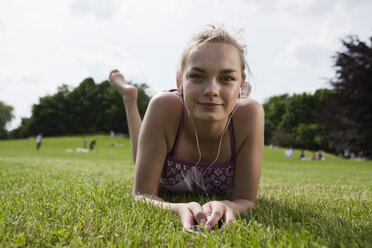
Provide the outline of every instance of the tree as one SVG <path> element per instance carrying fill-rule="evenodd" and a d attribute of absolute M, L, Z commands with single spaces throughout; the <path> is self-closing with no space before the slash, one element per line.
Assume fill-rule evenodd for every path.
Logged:
<path fill-rule="evenodd" d="M 39 103 L 32 106 L 32 115 L 29 119 L 23 118 L 20 126 L 11 133 L 12 137 L 25 137 L 41 133 L 48 136 L 64 135 L 69 134 L 82 134 L 102 132 L 108 132 L 112 130 L 117 132 L 128 133 L 125 111 L 121 96 L 109 81 L 105 81 L 97 85 L 92 78 L 87 78 L 80 83 L 80 85 L 71 91 L 66 84 L 59 87 L 56 94 L 47 96 L 40 98 Z M 148 86 L 145 84 L 138 85 L 134 84 L 138 90 L 138 106 L 141 117 L 143 116 L 147 108 L 150 98 L 145 91 Z"/>
<path fill-rule="evenodd" d="M 0 102 L 0 139 L 4 139 L 8 137 L 8 132 L 6 129 L 6 124 L 10 121 L 11 121 L 14 116 L 12 115 L 13 107 L 8 105 L 7 105 L 1 101 Z"/>
<path fill-rule="evenodd" d="M 318 137 L 319 129 L 320 128 L 318 124 L 306 124 L 302 123 L 300 124 L 299 124 L 295 131 L 295 135 L 296 143 L 299 147 L 304 148 L 306 148 L 312 150 L 317 150 L 321 148 L 319 143 L 318 145 L 319 139 Z"/>
<path fill-rule="evenodd" d="M 10 138 L 13 139 L 19 139 L 17 138 L 27 137 L 29 126 L 30 123 L 29 118 L 21 118 L 21 123 L 17 128 L 13 129 L 10 133 Z"/>
<path fill-rule="evenodd" d="M 264 141 L 265 139 L 265 144 L 274 143 L 277 145 L 281 145 L 279 140 L 282 140 L 283 134 L 282 130 L 278 131 L 275 135 L 276 130 L 278 130 L 280 124 L 283 116 L 285 113 L 290 96 L 287 94 L 277 96 L 273 96 L 266 100 L 263 106 L 265 114 L 265 134 Z M 276 136 L 275 141 L 276 142 L 272 142 L 272 137 Z M 287 141 L 284 142 L 287 143 Z"/>
<path fill-rule="evenodd" d="M 283 115 L 279 126 L 289 133 L 295 133 L 295 129 L 301 124 L 312 124 L 316 122 L 315 111 L 317 107 L 317 99 L 313 95 L 305 93 L 300 94 L 294 94 L 289 100 L 286 107 L 285 112 Z"/>
<path fill-rule="evenodd" d="M 372 37 L 370 37 L 370 44 L 360 41 L 358 37 L 352 36 L 342 40 L 344 47 L 344 51 L 338 52 L 334 55 L 335 62 L 336 74 L 334 79 L 330 81 L 334 91 L 327 104 L 321 113 L 321 122 L 332 136 L 332 144 L 338 152 L 347 149 L 356 152 L 363 151 L 372 154 L 372 73 Z"/>
<path fill-rule="evenodd" d="M 68 133 L 69 130 L 67 130 L 66 123 L 71 117 L 71 113 L 68 106 L 68 99 L 70 92 L 67 85 L 63 85 L 57 89 L 59 90 L 55 95 L 42 97 L 39 100 L 39 104 L 34 104 L 32 108 L 32 116 L 28 119 L 24 119 L 21 124 L 21 129 L 19 133 L 23 135 L 23 137 L 27 136 L 34 135 L 41 133 L 49 136 L 63 134 Z"/>
<path fill-rule="evenodd" d="M 296 147 L 296 141 L 295 136 L 291 133 L 289 133 L 280 128 L 278 128 L 274 130 L 272 136 L 270 140 L 270 143 L 276 146 L 287 147 Z"/>
<path fill-rule="evenodd" d="M 303 93 L 290 96 L 286 94 L 270 97 L 263 105 L 265 112 L 265 144 L 271 143 L 280 146 L 290 146 L 305 149 L 310 149 L 315 150 L 320 148 L 324 150 L 329 150 L 328 139 L 327 134 L 323 132 L 318 120 L 318 113 L 323 107 L 327 101 L 328 96 L 332 94 L 332 91 L 327 89 L 319 89 L 313 94 Z"/>

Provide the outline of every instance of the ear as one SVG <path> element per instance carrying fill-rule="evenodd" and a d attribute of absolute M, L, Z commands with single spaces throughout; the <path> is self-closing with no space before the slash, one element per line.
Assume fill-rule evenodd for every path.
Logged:
<path fill-rule="evenodd" d="M 181 91 L 182 85 L 182 75 L 178 72 L 176 77 L 177 87 L 179 91 Z"/>
<path fill-rule="evenodd" d="M 242 77 L 240 85 L 240 88 L 243 93 L 244 91 L 246 82 L 245 84 L 246 76 L 246 74 L 244 73 L 243 72 Z"/>

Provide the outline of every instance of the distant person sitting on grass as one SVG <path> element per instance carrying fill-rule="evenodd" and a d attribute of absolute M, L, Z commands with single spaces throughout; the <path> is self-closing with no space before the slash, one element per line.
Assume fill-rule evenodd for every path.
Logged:
<path fill-rule="evenodd" d="M 292 147 L 288 147 L 285 151 L 285 156 L 289 159 L 291 159 L 293 154 L 293 150 Z"/>
<path fill-rule="evenodd" d="M 304 153 L 304 150 L 301 150 L 300 156 L 300 160 L 307 160 L 307 159 Z"/>
<path fill-rule="evenodd" d="M 90 143 L 89 147 L 90 151 L 93 151 L 94 149 L 95 144 L 96 146 L 96 140 L 92 140 Z"/>
<path fill-rule="evenodd" d="M 320 150 L 319 150 L 317 154 L 317 159 L 320 160 L 325 160 L 325 157 L 323 155 L 324 152 Z"/>
<path fill-rule="evenodd" d="M 238 214 L 243 214 L 254 208 L 256 200 L 262 163 L 264 136 L 264 113 L 261 105 L 244 94 L 247 65 L 244 56 L 245 46 L 241 44 L 221 27 L 210 26 L 209 28 L 193 37 L 185 48 L 177 75 L 177 90 L 164 92 L 152 98 L 143 121 L 140 117 L 137 106 L 137 89 L 127 83 L 123 75 L 117 70 L 111 71 L 109 78 L 122 96 L 126 112 L 132 147 L 133 158 L 135 163 L 135 174 L 133 194 L 136 200 L 145 200 L 177 214 L 184 227 L 188 229 L 196 224 L 204 225 L 207 230 L 212 230 L 220 220 L 224 223 L 223 229 L 234 221 Z M 197 194 L 220 194 L 227 200 L 206 202 L 203 206 L 196 202 L 182 203 L 165 202 L 158 194 L 160 192 L 189 192 Z M 231 192 L 231 198 L 226 198 Z"/>
<path fill-rule="evenodd" d="M 39 150 L 41 146 L 42 140 L 42 134 L 40 134 L 36 136 L 36 149 Z"/>

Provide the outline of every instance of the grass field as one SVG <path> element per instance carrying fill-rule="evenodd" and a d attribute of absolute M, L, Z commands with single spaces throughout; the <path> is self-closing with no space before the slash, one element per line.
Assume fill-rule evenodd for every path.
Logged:
<path fill-rule="evenodd" d="M 0 247 L 81 247 L 179 247 L 183 246 L 220 247 L 372 247 L 372 161 L 351 161 L 327 155 L 325 161 L 298 161 L 299 152 L 295 151 L 293 160 L 286 160 L 283 149 L 271 150 L 265 147 L 265 152 L 257 206 L 251 213 L 240 217 L 236 223 L 224 233 L 214 232 L 205 236 L 183 232 L 176 215 L 141 202 L 135 202 L 131 197 L 134 169 L 131 157 L 129 140 L 104 136 L 86 137 L 97 140 L 96 153 L 81 153 L 70 151 L 82 146 L 82 137 L 45 138 L 40 151 L 35 151 L 35 140 L 0 141 Z M 186 195 L 165 196 L 168 201 L 198 201 L 202 204 L 209 199 Z M 123 146 L 111 146 L 116 143 Z"/>

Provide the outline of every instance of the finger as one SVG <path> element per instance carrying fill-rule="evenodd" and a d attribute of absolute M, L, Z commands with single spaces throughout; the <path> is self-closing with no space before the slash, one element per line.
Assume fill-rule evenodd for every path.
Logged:
<path fill-rule="evenodd" d="M 204 212 L 207 216 L 208 218 L 211 214 L 212 213 L 211 204 L 210 202 L 207 203 L 202 206 L 203 213 Z"/>
<path fill-rule="evenodd" d="M 212 212 L 205 226 L 207 230 L 211 230 L 218 222 L 223 216 L 224 214 L 224 210 L 221 204 L 212 204 L 211 209 L 212 207 Z"/>
<path fill-rule="evenodd" d="M 192 213 L 187 209 L 185 212 L 180 215 L 179 216 L 181 222 L 184 228 L 189 228 L 195 224 L 194 221 L 194 217 Z"/>
<path fill-rule="evenodd" d="M 226 228 L 232 224 L 234 221 L 235 223 L 235 218 L 234 214 L 230 211 L 226 211 L 225 214 L 224 219 L 224 223 L 222 227 L 221 227 L 219 231 L 222 232 L 224 232 Z"/>
<path fill-rule="evenodd" d="M 203 225 L 205 224 L 207 220 L 207 216 L 204 212 L 200 204 L 196 203 L 191 203 L 189 209 L 193 215 L 194 217 L 194 218 L 198 224 Z"/>
<path fill-rule="evenodd" d="M 235 223 L 235 217 L 233 213 L 234 212 L 228 211 L 226 211 L 225 214 L 224 222 L 224 226 L 228 226 L 231 225 L 234 221 Z"/>

